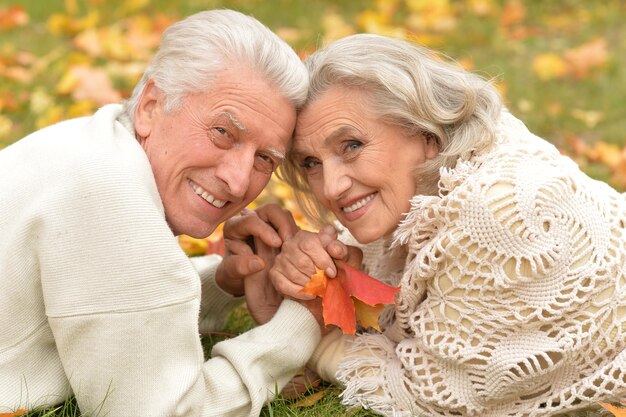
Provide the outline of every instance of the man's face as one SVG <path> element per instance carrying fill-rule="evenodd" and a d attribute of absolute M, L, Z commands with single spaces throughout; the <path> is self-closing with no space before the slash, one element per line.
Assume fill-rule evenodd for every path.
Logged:
<path fill-rule="evenodd" d="M 153 83 L 148 83 L 135 114 L 135 130 L 151 164 L 159 193 L 163 202 L 168 223 L 175 234 L 185 234 L 199 238 L 209 236 L 218 225 L 239 212 L 261 192 L 282 160 L 288 146 L 296 121 L 296 108 L 261 76 L 250 69 L 235 71 L 224 71 L 218 74 L 209 91 L 187 95 L 178 109 L 167 113 L 163 111 L 164 95 Z"/>

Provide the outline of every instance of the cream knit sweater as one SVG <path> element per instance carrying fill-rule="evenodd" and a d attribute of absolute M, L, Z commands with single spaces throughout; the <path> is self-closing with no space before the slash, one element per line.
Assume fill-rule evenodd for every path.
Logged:
<path fill-rule="evenodd" d="M 214 270 L 220 259 L 215 256 L 195 259 L 196 269 L 183 253 L 168 226 L 148 160 L 132 134 L 121 122 L 122 105 L 106 105 L 92 117 L 64 122 L 34 133 L 0 152 L 0 412 L 59 403 L 73 392 L 83 415 L 104 415 L 111 417 L 204 416 L 257 416 L 263 404 L 303 366 L 319 340 L 319 327 L 310 312 L 296 302 L 285 301 L 271 321 L 243 335 L 215 345 L 211 359 L 205 362 L 198 334 L 201 309 L 200 329 L 207 330 L 221 327 L 226 313 L 235 300 L 220 290 L 214 283 Z"/>
<path fill-rule="evenodd" d="M 626 400 L 626 197 L 605 184 L 586 177 L 571 160 L 561 155 L 553 146 L 528 132 L 524 125 L 506 112 L 502 117 L 495 147 L 442 172 L 439 196 L 414 196 L 410 212 L 391 238 L 365 246 L 364 268 L 377 279 L 402 286 L 394 311 L 383 317 L 385 335 L 359 334 L 354 339 L 334 333 L 324 338 L 311 362 L 321 375 L 344 384 L 343 401 L 347 404 L 364 406 L 387 416 L 462 416 L 499 417 L 546 416 L 593 405 L 599 401 Z"/>

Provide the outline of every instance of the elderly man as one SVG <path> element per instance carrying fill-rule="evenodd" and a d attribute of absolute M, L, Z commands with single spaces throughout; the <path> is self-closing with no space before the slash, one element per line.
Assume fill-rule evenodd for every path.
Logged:
<path fill-rule="evenodd" d="M 275 215 L 275 230 L 250 216 L 226 231 L 237 249 L 232 256 L 198 258 L 194 266 L 177 245 L 176 234 L 206 237 L 221 223 L 238 213 L 261 192 L 286 152 L 296 120 L 296 109 L 306 96 L 307 74 L 296 53 L 258 21 L 230 10 L 201 12 L 173 25 L 165 32 L 160 49 L 126 105 L 106 105 L 91 117 L 63 122 L 36 132 L 0 152 L 0 411 L 60 403 L 73 393 L 83 414 L 115 416 L 255 416 L 274 391 L 283 387 L 306 362 L 320 338 L 320 329 L 311 308 L 287 299 L 277 310 L 264 305 L 262 279 L 244 283 L 243 277 L 263 269 L 263 260 L 240 248 L 247 233 L 276 248 L 296 227 Z M 222 326 L 225 313 L 244 291 L 257 316 L 268 322 L 247 333 L 215 345 L 211 359 L 205 362 L 197 331 Z M 271 209 L 264 220 L 272 221 Z"/>

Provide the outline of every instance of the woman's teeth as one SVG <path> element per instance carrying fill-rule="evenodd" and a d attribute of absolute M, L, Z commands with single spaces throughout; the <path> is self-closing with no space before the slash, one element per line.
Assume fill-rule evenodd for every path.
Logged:
<path fill-rule="evenodd" d="M 370 195 L 358 201 L 352 205 L 351 206 L 342 208 L 343 212 L 349 213 L 354 211 L 362 207 L 370 201 L 375 197 L 375 194 L 370 194 Z"/>

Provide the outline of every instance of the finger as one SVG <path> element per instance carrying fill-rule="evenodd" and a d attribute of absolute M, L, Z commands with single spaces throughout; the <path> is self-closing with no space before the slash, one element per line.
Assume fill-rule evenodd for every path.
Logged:
<path fill-rule="evenodd" d="M 335 259 L 346 260 L 348 253 L 348 248 L 345 244 L 337 240 L 333 240 L 335 241 L 330 242 L 326 248 L 327 252 Z"/>
<path fill-rule="evenodd" d="M 262 258 L 255 255 L 230 255 L 222 260 L 224 273 L 231 279 L 241 279 L 261 271 L 265 268 L 265 263 Z"/>
<path fill-rule="evenodd" d="M 291 280 L 281 273 L 272 269 L 270 272 L 270 277 L 277 291 L 283 295 L 302 300 L 311 300 L 317 297 L 313 295 L 307 294 L 301 292 L 303 286 L 297 284 L 291 281 Z"/>
<path fill-rule="evenodd" d="M 238 216 L 227 221 L 224 227 L 224 235 L 225 239 L 242 240 L 246 240 L 251 236 L 260 238 L 265 244 L 276 248 L 281 246 L 282 240 L 279 235 L 270 224 L 260 218 L 256 215 L 248 215 L 244 216 Z"/>
<path fill-rule="evenodd" d="M 298 247 L 306 256 L 312 260 L 315 268 L 318 269 L 324 270 L 327 276 L 332 278 L 336 276 L 336 268 L 333 260 L 324 247 L 318 236 L 319 235 L 311 234 L 311 237 L 306 239 L 302 239 L 298 241 Z M 292 262 L 303 272 L 308 271 L 306 270 L 307 260 L 302 256 L 292 258 Z M 314 270 L 311 274 L 316 272 Z"/>
<path fill-rule="evenodd" d="M 274 264 L 270 270 L 270 277 L 272 280 L 276 278 L 275 286 L 278 282 L 278 281 L 284 278 L 300 286 L 304 286 L 311 280 L 311 276 L 316 273 L 315 267 L 311 262 L 309 265 L 304 271 L 291 263 L 289 259 L 282 255 L 279 255 L 275 260 Z"/>
<path fill-rule="evenodd" d="M 323 246 L 325 247 L 331 242 L 337 239 L 337 232 L 335 228 L 331 225 L 325 225 L 318 231 L 319 238 Z"/>
<path fill-rule="evenodd" d="M 292 237 L 300 230 L 295 221 L 291 212 L 276 204 L 268 204 L 257 209 L 257 213 L 260 218 L 270 224 L 278 233 L 283 242 L 290 239 Z"/>
<path fill-rule="evenodd" d="M 348 253 L 347 254 L 346 258 L 346 262 L 351 265 L 358 267 L 361 265 L 363 257 L 363 253 L 361 249 L 357 247 L 348 245 L 347 248 Z"/>
<path fill-rule="evenodd" d="M 252 255 L 254 254 L 252 249 L 247 243 L 240 240 L 225 239 L 224 242 L 225 247 L 227 250 L 229 252 L 236 255 Z"/>

